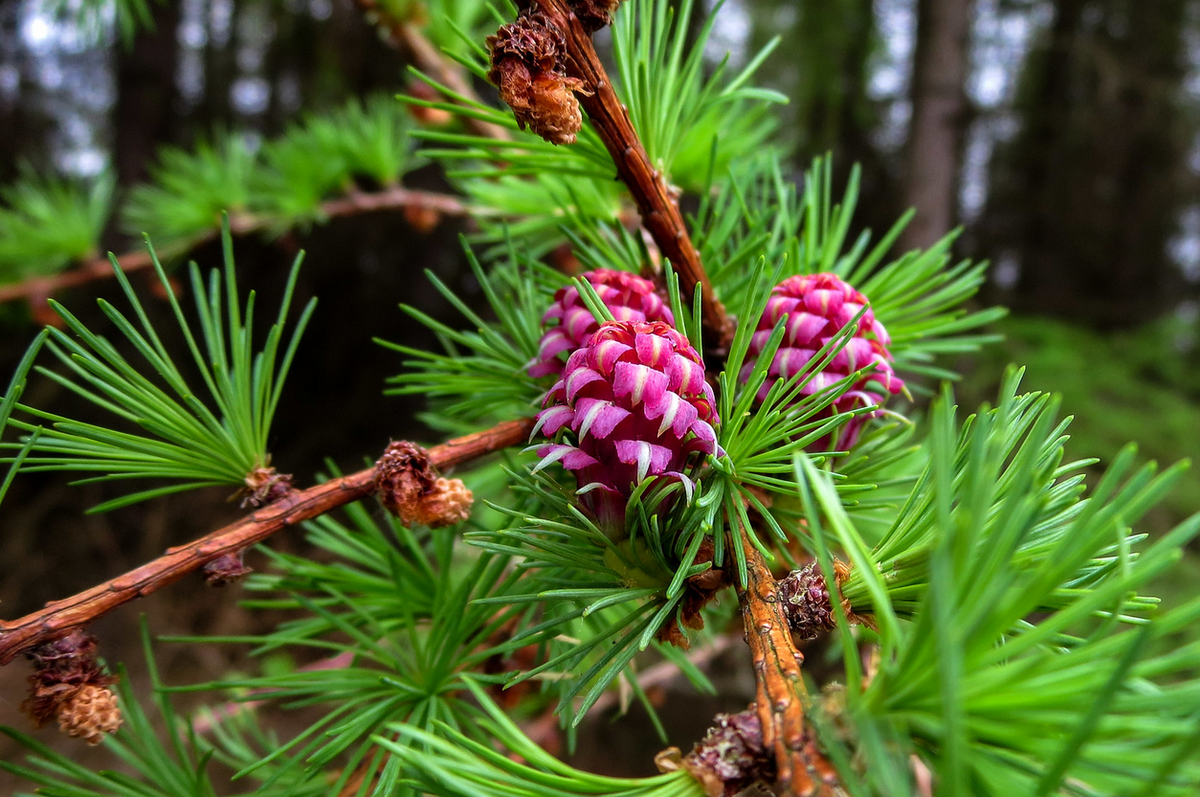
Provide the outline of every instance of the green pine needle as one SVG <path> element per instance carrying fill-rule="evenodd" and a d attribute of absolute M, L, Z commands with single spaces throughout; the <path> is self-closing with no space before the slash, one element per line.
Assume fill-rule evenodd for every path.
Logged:
<path fill-rule="evenodd" d="M 163 147 L 158 154 L 158 162 L 150 170 L 150 182 L 135 186 L 131 191 L 122 215 L 125 229 L 133 234 L 148 233 L 167 251 L 186 248 L 193 242 L 219 229 L 222 211 L 238 215 L 250 209 L 250 183 L 260 165 L 244 137 L 231 134 L 216 135 L 212 142 L 200 141 L 192 152 L 174 147 Z"/>
<path fill-rule="evenodd" d="M 97 304 L 138 357 L 132 361 L 109 341 L 90 331 L 81 321 L 56 302 L 50 303 L 68 329 L 49 329 L 47 347 L 67 370 L 59 373 L 39 366 L 38 371 L 113 416 L 113 422 L 129 430 L 82 422 L 24 405 L 17 406 L 35 420 L 47 422 L 22 467 L 28 471 L 65 471 L 86 474 L 88 482 L 147 477 L 172 480 L 170 485 L 144 490 L 103 503 L 91 511 L 102 511 L 157 496 L 208 484 L 243 485 L 248 475 L 271 464 L 267 444 L 271 421 L 282 396 L 283 384 L 316 301 L 311 300 L 301 313 L 285 349 L 282 340 L 301 257 L 293 265 L 277 317 L 260 351 L 255 352 L 250 341 L 256 294 L 249 294 L 243 316 L 237 290 L 228 225 L 223 230 L 225 249 L 224 287 L 219 271 L 212 271 L 206 286 L 195 263 L 191 269 L 191 286 L 200 323 L 199 335 L 192 330 L 152 249 L 153 263 L 210 402 L 203 402 L 175 362 L 115 259 L 113 269 L 134 313 L 132 320 L 102 299 Z M 29 421 L 10 419 L 9 424 L 30 433 L 39 428 Z M 19 448 L 21 444 L 7 443 L 4 448 Z"/>
<path fill-rule="evenodd" d="M 77 181 L 39 176 L 26 167 L 16 183 L 0 190 L 0 284 L 53 273 L 69 265 L 95 256 L 110 213 L 114 184 L 112 176 L 106 173 L 94 178 L 90 185 Z"/>

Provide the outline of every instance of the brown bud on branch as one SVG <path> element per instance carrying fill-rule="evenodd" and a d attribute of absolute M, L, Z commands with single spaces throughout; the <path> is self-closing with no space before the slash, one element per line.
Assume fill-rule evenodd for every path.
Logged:
<path fill-rule="evenodd" d="M 376 465 L 376 492 L 382 504 L 406 525 L 420 525 L 437 528 L 462 522 L 469 517 L 473 496 L 461 480 L 440 478 L 433 468 L 426 450 L 410 442 L 400 441 L 391 444 Z"/>
<path fill-rule="evenodd" d="M 487 40 L 491 55 L 491 68 L 487 78 L 499 88 L 501 99 L 511 107 L 522 130 L 528 127 L 548 142 L 558 145 L 573 144 L 582 125 L 582 113 L 575 92 L 591 94 L 582 80 L 566 76 L 566 46 L 562 31 L 539 12 L 521 14 L 515 22 L 503 26 Z"/>
<path fill-rule="evenodd" d="M 796 638 L 803 640 L 813 639 L 836 628 L 836 614 L 833 607 L 833 599 L 824 576 L 815 560 L 799 568 L 778 581 L 777 587 L 780 601 L 789 625 Z M 850 574 L 850 565 L 835 559 L 833 565 L 836 586 L 840 588 Z M 841 598 L 841 605 L 848 621 L 852 624 L 862 624 L 870 626 L 870 619 L 854 614 L 847 600 Z"/>
<path fill-rule="evenodd" d="M 92 745 L 98 744 L 106 734 L 115 733 L 123 721 L 116 700 L 109 686 L 117 680 L 103 671 L 96 657 L 97 642 L 94 637 L 80 630 L 75 630 L 64 636 L 39 646 L 26 655 L 34 662 L 35 670 L 30 679 L 30 693 L 21 708 L 39 728 L 56 719 L 60 728 L 71 737 L 82 738 Z"/>
<path fill-rule="evenodd" d="M 245 548 L 237 551 L 225 554 L 205 564 L 202 569 L 202 573 L 210 586 L 222 586 L 239 581 L 251 573 L 253 569 L 247 566 L 244 561 Z"/>
<path fill-rule="evenodd" d="M 676 763 L 678 749 L 670 748 L 656 759 L 659 768 L 668 771 L 682 766 L 702 785 L 708 797 L 731 797 L 756 784 L 773 784 L 777 778 L 774 756 L 764 743 L 762 726 L 756 710 L 752 707 L 737 714 L 717 714 L 713 725 L 704 738 L 693 747 L 692 751 Z"/>
<path fill-rule="evenodd" d="M 777 759 L 766 740 L 759 711 L 754 705 L 745 711 L 735 714 L 718 714 L 713 725 L 702 740 L 684 757 L 677 748 L 668 748 L 657 755 L 655 761 L 660 771 L 667 772 L 685 769 L 700 783 L 708 797 L 732 797 L 739 794 L 765 793 L 811 797 L 832 797 L 844 794 L 839 775 L 825 754 L 812 726 L 806 724 L 796 746 L 795 752 L 804 765 L 804 783 L 781 782 L 776 764 Z"/>

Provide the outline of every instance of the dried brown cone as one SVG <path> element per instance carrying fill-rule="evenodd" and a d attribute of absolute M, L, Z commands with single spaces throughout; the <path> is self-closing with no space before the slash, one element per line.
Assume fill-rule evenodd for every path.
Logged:
<path fill-rule="evenodd" d="M 413 443 L 402 441 L 390 445 L 376 465 L 376 492 L 384 506 L 406 525 L 423 525 L 433 529 L 462 522 L 468 518 L 474 497 L 461 480 L 440 478 L 430 465 L 428 452 Z"/>
<path fill-rule="evenodd" d="M 673 771 L 684 768 L 702 785 L 708 797 L 731 797 L 756 784 L 765 785 L 773 783 L 776 778 L 776 767 L 772 751 L 764 745 L 762 726 L 756 710 L 753 706 L 747 710 L 736 714 L 717 714 L 714 725 L 686 756 L 681 757 L 677 748 L 670 748 L 657 756 L 655 760 L 660 771 Z"/>
<path fill-rule="evenodd" d="M 491 55 L 491 67 L 487 78 L 498 88 L 502 100 L 511 107 L 521 129 L 528 127 L 548 142 L 558 145 L 573 144 L 582 125 L 582 113 L 575 92 L 590 93 L 580 79 L 567 77 L 565 43 L 562 32 L 540 12 L 522 14 L 515 22 L 503 26 L 487 40 Z"/>
<path fill-rule="evenodd" d="M 836 628 L 836 618 L 831 595 L 818 563 L 813 561 L 791 572 L 778 582 L 778 592 L 792 631 L 796 638 L 804 640 L 813 639 Z M 850 565 L 835 559 L 833 563 L 836 584 L 839 588 L 849 575 Z M 848 601 L 841 599 L 842 609 L 851 624 L 869 624 L 866 619 L 853 613 Z"/>
<path fill-rule="evenodd" d="M 117 679 L 105 673 L 96 658 L 97 643 L 94 637 L 82 631 L 76 630 L 58 639 L 40 646 L 27 654 L 36 668 L 30 679 L 30 691 L 21 708 L 39 729 L 55 719 L 62 730 L 71 736 L 85 739 L 90 744 L 98 744 L 106 733 L 114 733 L 122 722 L 115 696 L 108 687 Z"/>

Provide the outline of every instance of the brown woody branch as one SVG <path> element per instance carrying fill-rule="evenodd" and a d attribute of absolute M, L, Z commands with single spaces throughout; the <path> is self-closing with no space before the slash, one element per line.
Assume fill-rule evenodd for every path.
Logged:
<path fill-rule="evenodd" d="M 130 572 L 65 599 L 49 603 L 41 609 L 16 620 L 0 623 L 0 665 L 6 664 L 23 652 L 89 624 L 99 617 L 136 598 L 143 597 L 175 582 L 209 562 L 263 541 L 276 532 L 370 495 L 375 491 L 376 468 L 370 468 L 304 490 L 294 492 L 238 521 L 185 545 L 169 549 L 164 555 Z M 492 428 L 448 441 L 428 450 L 430 464 L 439 470 L 445 470 L 483 456 L 524 442 L 532 431 L 533 420 L 525 419 L 502 423 Z"/>
<path fill-rule="evenodd" d="M 629 189 L 639 209 L 643 224 L 679 276 L 682 288 L 689 297 L 697 290 L 701 294 L 702 322 L 714 341 L 723 349 L 732 338 L 733 326 L 722 305 L 716 298 L 685 224 L 673 191 L 660 171 L 654 167 L 631 122 L 627 109 L 617 98 L 611 82 L 595 50 L 591 36 L 564 0 L 532 0 L 538 9 L 563 32 L 569 60 L 567 71 L 569 77 L 583 81 L 586 91 L 579 94 L 579 100 L 614 161 L 620 178 Z"/>
<path fill-rule="evenodd" d="M 795 646 L 776 582 L 760 552 L 754 547 L 743 528 L 741 532 L 741 543 L 747 562 L 747 583 L 738 592 L 747 642 L 751 650 L 757 689 L 755 707 L 762 730 L 763 747 L 773 752 L 776 768 L 776 786 L 781 794 L 808 797 L 812 795 L 830 797 L 836 793 L 837 776 L 831 765 L 814 748 L 810 734 L 806 736 L 803 700 L 805 689 L 801 674 L 802 655 Z"/>
<path fill-rule="evenodd" d="M 344 217 L 383 210 L 409 209 L 430 211 L 447 216 L 468 215 L 469 209 L 461 200 L 453 196 L 394 187 L 376 192 L 356 192 L 322 203 L 319 213 L 325 218 Z M 18 283 L 0 286 L 0 302 L 27 299 L 35 304 L 43 303 L 56 292 L 114 276 L 108 257 L 96 257 L 70 270 L 50 276 L 32 278 Z M 231 233 L 242 235 L 258 231 L 268 226 L 270 219 L 249 213 L 240 213 L 229 216 Z M 132 251 L 119 256 L 118 261 L 125 272 L 137 271 L 152 266 L 153 262 L 148 251 Z M 189 250 L 217 237 L 220 231 L 215 228 L 188 242 Z"/>
<path fill-rule="evenodd" d="M 367 20 L 378 27 L 388 45 L 405 54 L 420 71 L 458 95 L 477 102 L 479 98 L 471 85 L 459 69 L 445 58 L 412 21 L 399 18 L 391 14 L 375 0 L 352 0 L 362 11 Z M 504 127 L 464 115 L 462 119 L 465 125 L 479 135 L 506 142 L 511 138 L 508 130 Z"/>

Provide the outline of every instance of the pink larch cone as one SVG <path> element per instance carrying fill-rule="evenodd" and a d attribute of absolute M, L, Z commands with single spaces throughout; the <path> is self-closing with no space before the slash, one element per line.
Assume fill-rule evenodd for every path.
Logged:
<path fill-rule="evenodd" d="M 540 341 L 538 359 L 529 369 L 530 376 L 562 375 L 566 357 L 589 342 L 600 325 L 583 302 L 576 286 L 572 284 L 557 291 L 552 305 L 543 316 L 543 326 L 558 321 L 544 333 Z M 591 284 L 617 321 L 635 321 L 642 322 L 661 321 L 673 327 L 675 319 L 651 281 L 629 272 L 607 269 L 598 269 L 581 275 Z"/>
<path fill-rule="evenodd" d="M 702 359 L 684 336 L 663 322 L 613 322 L 602 324 L 587 344 L 570 355 L 561 379 L 547 393 L 534 432 L 560 441 L 540 449 L 541 467 L 557 461 L 576 475 L 583 505 L 594 513 L 607 534 L 617 539 L 624 536 L 625 508 L 631 492 L 644 480 L 664 476 L 679 478 L 690 492 L 692 484 L 684 472 L 704 455 L 716 452 L 714 424 L 718 422 L 712 389 L 706 381 Z"/>
<path fill-rule="evenodd" d="M 855 382 L 851 388 L 823 412 L 825 417 L 867 407 L 879 407 L 888 395 L 902 392 L 904 383 L 896 376 L 888 348 L 891 339 L 870 308 L 867 298 L 832 273 L 791 276 L 774 288 L 750 344 L 748 362 L 742 373 L 743 381 L 748 377 L 780 318 L 786 318 L 784 337 L 768 369 L 770 377 L 789 378 L 804 369 L 817 353 L 866 307 L 854 333 L 836 355 L 801 391 L 803 395 L 811 395 L 873 363 L 875 368 Z M 838 429 L 833 440 L 828 436 L 815 442 L 812 450 L 846 450 L 855 444 L 866 422 L 879 412 L 856 415 Z M 759 391 L 759 400 L 764 399 L 774 381 L 769 379 Z"/>

